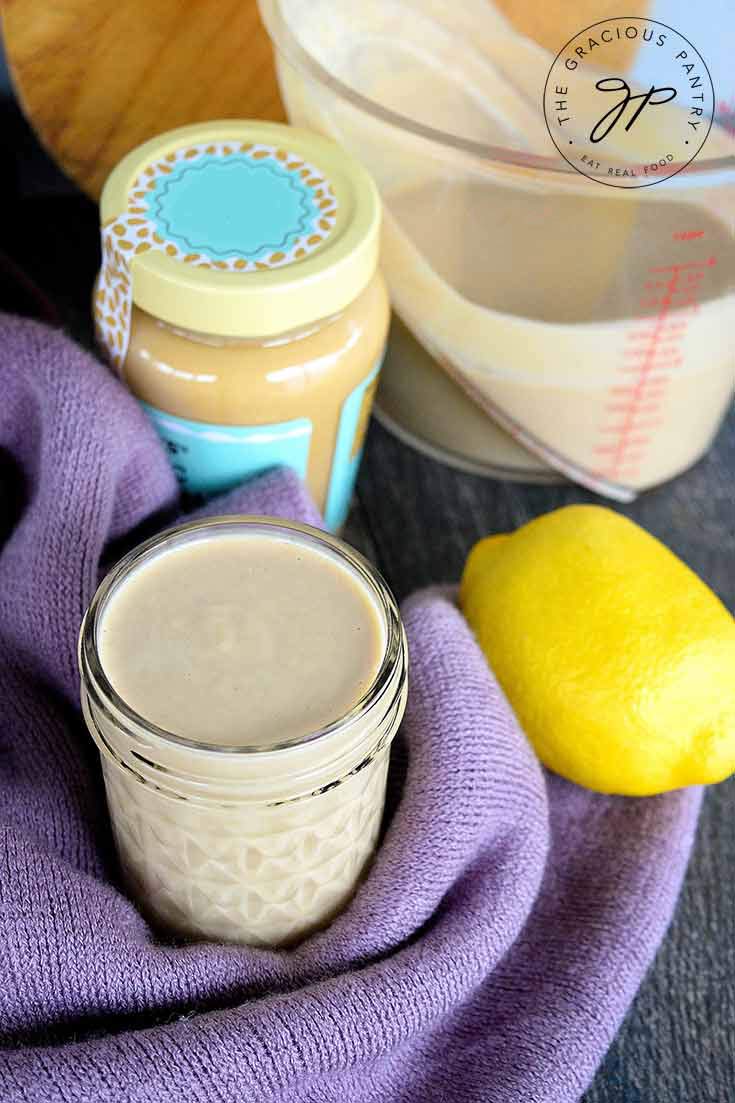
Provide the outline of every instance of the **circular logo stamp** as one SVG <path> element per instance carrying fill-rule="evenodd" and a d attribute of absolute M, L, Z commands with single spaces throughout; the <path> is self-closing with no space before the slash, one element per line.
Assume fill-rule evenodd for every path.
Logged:
<path fill-rule="evenodd" d="M 657 21 L 636 17 L 618 17 L 592 24 L 579 32 L 562 48 L 551 66 L 544 89 L 544 115 L 551 138 L 564 159 L 579 172 L 597 182 L 611 186 L 628 188 L 650 186 L 676 174 L 695 158 L 710 133 L 716 98 L 707 64 L 691 42 L 673 28 Z"/>

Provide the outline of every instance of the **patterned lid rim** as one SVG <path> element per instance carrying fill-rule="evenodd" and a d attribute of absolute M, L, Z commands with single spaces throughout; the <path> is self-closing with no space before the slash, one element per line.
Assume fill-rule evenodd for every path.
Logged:
<path fill-rule="evenodd" d="M 333 142 L 305 130 L 274 123 L 224 120 L 180 128 L 144 143 L 125 157 L 109 177 L 100 200 L 103 245 L 113 270 L 123 268 L 121 289 L 128 278 L 133 303 L 168 323 L 203 333 L 237 337 L 266 337 L 293 330 L 344 309 L 363 290 L 377 268 L 381 203 L 375 185 L 360 164 Z M 229 162 L 260 156 L 276 170 L 303 163 L 302 175 L 316 167 L 318 175 L 307 177 L 306 185 L 319 184 L 312 196 L 313 240 L 305 219 L 304 237 L 296 237 L 267 243 L 277 247 L 266 257 L 261 249 L 248 257 L 235 248 L 200 254 L 186 253 L 181 238 L 162 239 L 140 190 L 140 180 L 151 174 L 148 186 L 159 200 L 167 191 L 162 173 L 171 173 L 175 159 L 183 164 L 183 151 L 205 155 L 202 148 L 230 153 Z M 135 246 L 137 232 L 147 239 Z M 277 246 L 288 243 L 288 255 Z"/>

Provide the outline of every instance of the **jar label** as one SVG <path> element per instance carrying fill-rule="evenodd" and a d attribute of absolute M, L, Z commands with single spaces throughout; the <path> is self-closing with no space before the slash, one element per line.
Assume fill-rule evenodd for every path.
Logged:
<path fill-rule="evenodd" d="M 102 264 L 95 293 L 94 310 L 97 336 L 111 363 L 120 370 L 127 352 L 133 296 L 133 270 L 138 257 L 152 250 L 192 268 L 217 269 L 237 274 L 282 267 L 303 259 L 324 244 L 336 224 L 337 198 L 323 172 L 296 153 L 263 143 L 221 140 L 182 146 L 141 169 L 128 190 L 126 209 L 102 227 Z"/>
<path fill-rule="evenodd" d="M 383 357 L 382 353 L 372 371 L 351 393 L 343 403 L 339 423 L 325 511 L 325 521 L 329 529 L 336 530 L 344 523 L 347 515 L 362 454 L 366 432 Z"/>
<path fill-rule="evenodd" d="M 208 495 L 221 493 L 233 488 L 249 477 L 277 466 L 289 466 L 306 482 L 313 427 L 311 421 L 304 417 L 279 423 L 255 426 L 233 426 L 212 424 L 182 418 L 141 402 L 166 448 L 173 467 L 182 488 L 191 493 Z M 342 404 L 324 513 L 326 526 L 333 530 L 339 529 L 346 519 L 362 454 L 365 435 L 382 360 L 382 354 L 368 375 L 347 397 Z"/>
<path fill-rule="evenodd" d="M 210 424 L 178 417 L 141 402 L 164 444 L 177 477 L 183 488 L 192 493 L 211 495 L 231 489 L 250 476 L 277 466 L 289 466 L 305 481 L 313 424 L 305 417 L 274 424 L 247 427 Z"/>

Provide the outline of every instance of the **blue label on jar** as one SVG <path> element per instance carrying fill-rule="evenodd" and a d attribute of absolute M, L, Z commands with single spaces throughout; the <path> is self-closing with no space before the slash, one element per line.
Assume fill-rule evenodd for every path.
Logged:
<path fill-rule="evenodd" d="M 306 482 L 313 427 L 309 418 L 298 418 L 280 423 L 256 426 L 232 426 L 211 424 L 178 417 L 141 402 L 164 444 L 175 472 L 183 488 L 192 493 L 210 495 L 230 490 L 249 477 L 277 466 L 289 466 Z M 374 368 L 343 402 L 333 456 L 324 515 L 326 525 L 333 530 L 338 529 L 346 519 L 362 454 L 364 440 L 381 364 L 379 360 Z"/>
<path fill-rule="evenodd" d="M 325 521 L 329 529 L 337 530 L 346 519 L 363 450 L 364 440 L 382 360 L 382 354 L 373 370 L 344 401 L 340 418 L 330 478 L 325 514 Z"/>
<path fill-rule="evenodd" d="M 313 423 L 305 417 L 275 424 L 248 427 L 216 425 L 186 419 L 163 412 L 145 403 L 141 403 L 166 447 L 173 467 L 182 486 L 189 492 L 203 494 L 221 493 L 232 488 L 250 476 L 276 466 L 290 466 L 303 480 L 306 476 Z"/>

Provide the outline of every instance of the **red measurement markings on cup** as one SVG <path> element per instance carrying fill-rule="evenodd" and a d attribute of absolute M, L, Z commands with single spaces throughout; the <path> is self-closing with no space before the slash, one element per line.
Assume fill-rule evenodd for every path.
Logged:
<path fill-rule="evenodd" d="M 639 304 L 646 311 L 656 311 L 635 324 L 627 338 L 617 382 L 611 388 L 605 409 L 607 417 L 600 430 L 602 439 L 594 451 L 599 458 L 599 473 L 608 479 L 629 483 L 637 478 L 648 447 L 662 423 L 661 412 L 670 378 L 683 364 L 682 342 L 688 327 L 688 315 L 698 310 L 700 285 L 708 268 L 716 264 L 716 258 L 711 256 L 706 259 L 649 268 Z M 704 231 L 692 230 L 673 234 L 674 240 L 687 241 L 704 237 Z"/>

